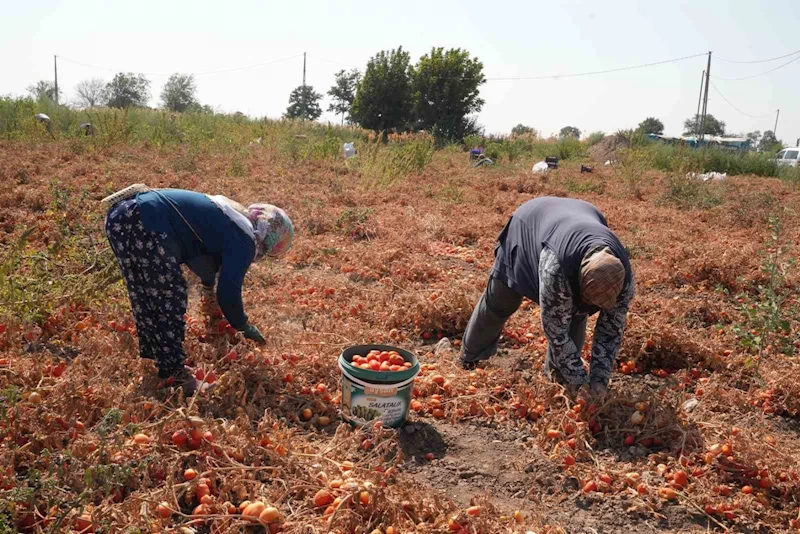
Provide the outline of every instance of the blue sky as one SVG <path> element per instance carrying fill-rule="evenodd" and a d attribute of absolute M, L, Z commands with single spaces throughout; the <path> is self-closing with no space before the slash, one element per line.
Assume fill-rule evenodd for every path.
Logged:
<path fill-rule="evenodd" d="M 777 136 L 792 146 L 800 135 L 800 60 L 769 74 L 742 81 L 722 80 L 760 74 L 793 58 L 752 65 L 726 62 L 768 59 L 800 49 L 800 12 L 796 0 L 746 1 L 594 2 L 522 1 L 516 2 L 430 1 L 421 2 L 287 1 L 275 2 L 175 0 L 124 2 L 39 0 L 35 2 L 2 1 L 3 31 L 0 35 L 0 94 L 22 94 L 36 80 L 53 78 L 53 54 L 59 54 L 59 83 L 70 100 L 76 83 L 91 76 L 108 80 L 118 71 L 146 72 L 153 83 L 153 106 L 169 73 L 197 73 L 248 66 L 299 55 L 261 67 L 197 76 L 199 100 L 220 110 L 279 117 L 286 108 L 289 92 L 302 82 L 302 52 L 308 52 L 307 82 L 324 94 L 330 86 L 335 72 L 345 67 L 362 68 L 374 53 L 401 45 L 416 59 L 434 46 L 463 47 L 482 60 L 486 77 L 520 77 L 575 73 L 623 67 L 713 51 L 712 82 L 742 114 L 731 107 L 712 86 L 709 93 L 709 112 L 726 122 L 731 132 L 773 129 L 775 109 L 782 109 Z M 632 127 L 649 115 L 664 121 L 667 134 L 681 134 L 683 121 L 696 112 L 701 71 L 705 68 L 705 56 L 664 65 L 596 76 L 543 80 L 488 81 L 480 90 L 486 103 L 478 118 L 490 133 L 508 132 L 517 122 L 532 126 L 547 135 L 573 124 L 586 133 Z M 67 60 L 110 69 L 102 70 L 71 63 Z"/>

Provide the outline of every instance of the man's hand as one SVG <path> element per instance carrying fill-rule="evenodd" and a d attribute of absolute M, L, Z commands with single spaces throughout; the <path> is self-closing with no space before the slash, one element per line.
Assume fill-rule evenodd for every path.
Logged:
<path fill-rule="evenodd" d="M 252 340 L 261 345 L 265 345 L 266 341 L 258 328 L 251 324 L 246 324 L 242 331 L 245 338 Z"/>

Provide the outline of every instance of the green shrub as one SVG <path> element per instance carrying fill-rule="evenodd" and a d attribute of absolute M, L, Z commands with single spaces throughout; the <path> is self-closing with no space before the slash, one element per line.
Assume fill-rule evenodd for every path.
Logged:
<path fill-rule="evenodd" d="M 592 133 L 587 137 L 586 142 L 587 146 L 590 147 L 594 146 L 605 138 L 605 133 L 601 131 L 597 131 Z"/>
<path fill-rule="evenodd" d="M 708 209 L 716 206 L 722 203 L 723 199 L 719 191 L 712 182 L 705 182 L 693 176 L 679 173 L 668 176 L 667 189 L 662 198 L 663 201 L 674 205 L 680 209 Z"/>
<path fill-rule="evenodd" d="M 754 174 L 760 176 L 778 176 L 778 167 L 770 155 L 747 152 L 730 152 L 713 148 L 699 149 L 693 149 L 686 146 L 676 146 L 657 143 L 648 146 L 648 151 L 651 153 L 654 167 L 668 172 L 683 170 L 701 173 L 714 171 L 731 175 L 739 175 Z"/>

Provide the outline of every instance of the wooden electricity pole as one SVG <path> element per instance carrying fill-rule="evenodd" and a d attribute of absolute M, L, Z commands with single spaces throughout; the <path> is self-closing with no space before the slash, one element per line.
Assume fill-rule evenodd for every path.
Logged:
<path fill-rule="evenodd" d="M 59 101 L 58 81 L 57 66 L 57 57 L 58 56 L 54 55 L 54 73 L 55 77 L 54 82 L 54 100 L 57 105 Z"/>
<path fill-rule="evenodd" d="M 700 138 L 701 142 L 704 138 L 705 132 L 705 126 L 707 113 L 708 95 L 710 79 L 711 59 L 712 52 L 710 50 L 708 53 L 708 58 L 707 67 L 705 75 L 705 80 L 704 97 L 702 117 L 701 125 L 700 130 Z"/>
<path fill-rule="evenodd" d="M 700 92 L 699 91 L 697 110 L 695 120 L 695 128 L 699 127 L 700 119 L 700 112 L 703 93 L 704 82 L 705 78 L 705 70 L 703 70 L 701 75 L 701 79 Z"/>
<path fill-rule="evenodd" d="M 778 109 L 776 113 L 776 117 L 775 124 L 773 131 L 773 133 L 777 140 L 777 132 L 776 134 L 780 110 Z"/>
<path fill-rule="evenodd" d="M 306 89 L 306 52 L 304 52 L 303 57 L 304 57 L 303 66 L 303 71 L 302 94 L 302 120 L 304 121 L 306 117 L 307 112 Z"/>

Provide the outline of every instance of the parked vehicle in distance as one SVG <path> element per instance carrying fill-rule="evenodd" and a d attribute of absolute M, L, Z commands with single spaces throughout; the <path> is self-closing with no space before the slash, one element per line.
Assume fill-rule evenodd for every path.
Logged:
<path fill-rule="evenodd" d="M 779 165 L 792 167 L 797 168 L 800 161 L 800 147 L 790 148 L 784 149 L 777 153 L 775 157 Z"/>

